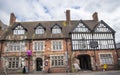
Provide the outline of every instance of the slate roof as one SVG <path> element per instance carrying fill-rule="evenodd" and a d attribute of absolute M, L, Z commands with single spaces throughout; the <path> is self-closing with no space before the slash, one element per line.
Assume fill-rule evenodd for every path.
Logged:
<path fill-rule="evenodd" d="M 72 29 L 76 27 L 76 24 L 77 26 L 79 22 L 81 22 L 85 24 L 90 30 L 94 30 L 95 26 L 100 22 L 93 20 L 73 20 L 69 23 L 71 24 L 69 25 L 64 26 L 63 23 L 64 22 L 66 21 L 41 21 L 27 22 L 15 22 L 14 25 L 13 25 L 10 27 L 8 29 L 1 39 L 2 40 L 7 40 L 10 36 L 14 36 L 13 39 L 10 40 L 14 40 L 16 37 L 17 36 L 13 35 L 13 30 L 19 23 L 21 25 L 27 30 L 25 34 L 23 35 L 19 35 L 21 36 L 25 36 L 26 38 L 24 39 L 34 39 L 32 40 L 37 39 L 59 39 L 57 38 L 61 39 L 66 38 L 70 38 L 70 35 L 69 35 L 72 30 Z M 40 24 L 46 29 L 45 34 L 35 34 L 35 30 L 34 30 L 38 24 Z M 52 34 L 51 29 L 55 24 L 59 25 L 62 29 L 62 33 L 58 34 Z"/>
<path fill-rule="evenodd" d="M 7 28 L 8 26 L 5 24 L 0 20 L 0 37 L 1 37 Z"/>
<path fill-rule="evenodd" d="M 3 30 L 7 29 L 8 25 L 4 24 L 0 19 L 0 26 L 2 29 Z"/>

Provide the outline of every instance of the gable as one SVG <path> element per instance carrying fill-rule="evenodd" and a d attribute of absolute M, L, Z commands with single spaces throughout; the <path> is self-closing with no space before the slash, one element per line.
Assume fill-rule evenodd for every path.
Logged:
<path fill-rule="evenodd" d="M 79 23 L 78 24 L 73 30 L 73 32 L 90 32 L 90 31 L 86 25 L 81 22 Z"/>
<path fill-rule="evenodd" d="M 62 29 L 61 31 L 62 28 L 57 24 L 55 24 L 52 28 L 52 34 L 56 34 L 61 33 Z"/>
<path fill-rule="evenodd" d="M 97 32 L 113 32 L 114 30 L 107 25 L 107 24 L 102 21 L 95 27 L 94 31 Z"/>

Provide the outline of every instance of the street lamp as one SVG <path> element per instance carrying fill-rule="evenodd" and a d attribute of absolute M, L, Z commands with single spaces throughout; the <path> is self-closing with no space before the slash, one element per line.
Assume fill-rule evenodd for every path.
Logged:
<path fill-rule="evenodd" d="M 28 61 L 28 74 L 30 71 L 30 58 L 32 54 L 32 51 L 30 50 L 27 51 Z"/>

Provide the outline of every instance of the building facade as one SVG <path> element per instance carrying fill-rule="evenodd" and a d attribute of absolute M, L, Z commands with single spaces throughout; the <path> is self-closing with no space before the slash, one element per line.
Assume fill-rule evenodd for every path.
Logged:
<path fill-rule="evenodd" d="M 3 35 L 7 28 L 7 24 L 6 26 L 0 19 L 0 37 Z M 1 48 L 2 50 L 1 44 L 0 42 L 0 67 L 1 67 L 1 59 L 2 61 L 1 56 L 2 51 Z M 1 69 L 1 68 L 0 68 L 0 69 Z"/>
<path fill-rule="evenodd" d="M 12 12 L 10 19 L 10 25 L 8 29 L 1 38 L 1 47 L 2 53 L 1 57 L 5 60 L 2 61 L 2 65 L 9 69 L 9 71 L 22 72 L 22 70 L 24 66 L 28 67 L 28 71 L 31 72 L 37 71 L 41 71 L 43 70 L 47 72 L 50 69 L 51 72 L 66 72 L 66 70 L 73 71 L 74 68 L 73 65 L 76 62 L 78 62 L 81 69 L 84 70 L 102 70 L 102 66 L 106 64 L 108 65 L 108 69 L 116 69 L 117 61 L 117 55 L 115 43 L 115 31 L 102 20 L 98 22 L 98 18 L 97 13 L 93 13 L 93 20 L 70 20 L 70 10 L 66 10 L 66 20 L 64 21 L 45 21 L 25 22 L 17 22 L 15 21 L 16 17 Z M 29 56 L 28 51 L 32 51 L 30 55 Z"/>
<path fill-rule="evenodd" d="M 118 56 L 118 65 L 120 69 L 120 43 L 116 43 L 117 52 Z"/>

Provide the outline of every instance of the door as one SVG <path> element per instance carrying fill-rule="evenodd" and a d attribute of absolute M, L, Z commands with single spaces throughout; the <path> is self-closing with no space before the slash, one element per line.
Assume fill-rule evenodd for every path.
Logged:
<path fill-rule="evenodd" d="M 83 70 L 91 70 L 92 69 L 91 66 L 91 62 L 90 55 L 78 55 L 78 57 L 80 64 L 80 68 Z"/>
<path fill-rule="evenodd" d="M 38 71 L 42 71 L 42 67 L 43 65 L 42 62 L 43 64 L 42 58 L 37 58 L 36 61 L 36 70 Z"/>

